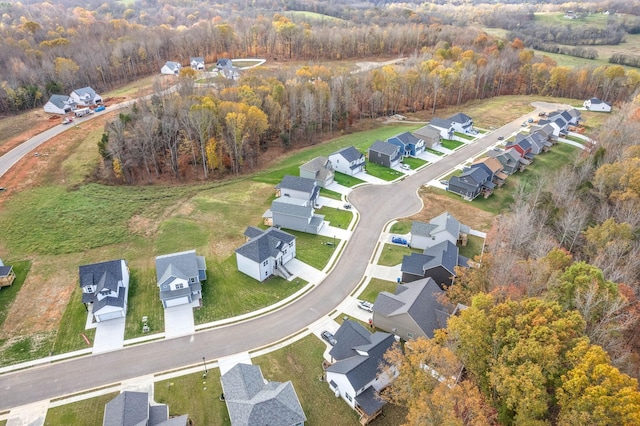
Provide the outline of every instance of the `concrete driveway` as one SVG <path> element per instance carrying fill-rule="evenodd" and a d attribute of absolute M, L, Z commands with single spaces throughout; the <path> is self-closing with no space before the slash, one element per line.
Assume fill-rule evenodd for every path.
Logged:
<path fill-rule="evenodd" d="M 195 327 L 193 313 L 194 303 L 171 307 L 164 310 L 165 328 L 165 338 L 169 339 L 186 335 L 193 334 L 195 331 Z M 194 305 L 198 306 L 197 301 Z"/>
<path fill-rule="evenodd" d="M 319 270 L 299 260 L 294 258 L 286 264 L 287 270 L 292 273 L 293 277 L 289 280 L 295 279 L 295 277 L 299 277 L 304 280 L 310 283 L 316 284 L 321 282 L 326 278 L 326 274 Z"/>
<path fill-rule="evenodd" d="M 95 329 L 96 329 L 93 347 L 93 353 L 96 354 L 115 350 L 123 348 L 124 344 L 125 318 L 119 318 L 97 323 Z"/>

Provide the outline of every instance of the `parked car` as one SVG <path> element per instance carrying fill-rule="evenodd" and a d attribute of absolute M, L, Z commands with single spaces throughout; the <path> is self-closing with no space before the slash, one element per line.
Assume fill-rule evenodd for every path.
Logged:
<path fill-rule="evenodd" d="M 533 118 L 530 118 L 526 121 L 529 123 L 533 123 L 534 119 L 533 121 Z"/>
<path fill-rule="evenodd" d="M 62 124 L 64 125 L 69 124 L 73 122 L 73 118 L 69 117 L 65 117 L 64 119 L 63 117 Z"/>
<path fill-rule="evenodd" d="M 521 127 L 526 127 L 528 124 L 525 120 L 521 125 Z"/>
<path fill-rule="evenodd" d="M 392 243 L 404 245 L 407 245 L 407 241 L 406 239 L 401 237 L 395 236 L 396 237 L 392 237 Z"/>
<path fill-rule="evenodd" d="M 401 163 L 399 167 L 404 170 L 409 170 L 411 169 L 409 165 L 407 164 Z"/>
<path fill-rule="evenodd" d="M 344 209 L 350 210 L 352 206 L 350 204 L 346 203 L 343 206 Z"/>
<path fill-rule="evenodd" d="M 96 107 L 94 111 L 96 112 L 100 112 L 105 110 L 106 109 L 105 105 L 98 105 L 100 106 Z"/>
<path fill-rule="evenodd" d="M 321 336 L 321 337 L 331 345 L 334 346 L 337 342 L 333 334 L 328 331 L 324 330 L 326 331 L 322 331 Z"/>
<path fill-rule="evenodd" d="M 373 303 L 372 303 L 368 301 L 359 301 L 358 303 L 358 307 L 368 312 L 373 312 Z"/>
<path fill-rule="evenodd" d="M 544 112 L 541 112 L 537 115 L 541 117 L 542 117 L 546 116 L 546 112 L 542 111 Z"/>
<path fill-rule="evenodd" d="M 504 140 L 504 136 L 499 136 L 498 139 L 499 140 L 501 141 Z"/>

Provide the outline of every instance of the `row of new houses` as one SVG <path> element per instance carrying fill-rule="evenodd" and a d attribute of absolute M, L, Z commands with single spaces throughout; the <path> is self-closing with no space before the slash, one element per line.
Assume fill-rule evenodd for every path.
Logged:
<path fill-rule="evenodd" d="M 579 111 L 575 109 L 551 112 L 546 119 L 541 119 L 528 135 L 519 133 L 515 136 L 515 140 L 507 143 L 504 150 L 495 148 L 487 152 L 487 157 L 477 159 L 458 176 L 452 176 L 447 183 L 447 190 L 460 195 L 467 200 L 472 200 L 479 195 L 487 197 L 492 194 L 495 188 L 503 185 L 507 177 L 517 171 L 522 171 L 533 162 L 535 155 L 548 151 L 551 146 L 557 142 L 559 137 L 569 132 L 570 126 L 575 126 L 579 123 L 581 116 Z"/>
<path fill-rule="evenodd" d="M 85 108 L 100 104 L 104 101 L 102 98 L 92 87 L 85 87 L 72 91 L 69 95 L 53 94 L 44 106 L 44 111 L 50 113 L 63 115 L 73 111 L 79 108 Z"/>
<path fill-rule="evenodd" d="M 232 60 L 225 58 L 217 60 L 213 73 L 220 74 L 229 79 L 237 79 L 239 76 L 239 69 L 233 65 Z M 182 68 L 182 64 L 174 61 L 168 61 L 160 68 L 160 73 L 166 75 L 173 75 L 175 76 L 179 75 Z M 190 57 L 190 68 L 197 71 L 203 71 L 206 69 L 204 57 Z"/>

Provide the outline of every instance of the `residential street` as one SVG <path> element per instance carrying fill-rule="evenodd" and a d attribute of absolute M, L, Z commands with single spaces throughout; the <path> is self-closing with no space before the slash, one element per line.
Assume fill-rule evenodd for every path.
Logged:
<path fill-rule="evenodd" d="M 443 175 L 458 165 L 481 153 L 498 142 L 498 136 L 507 137 L 519 129 L 522 120 L 537 115 L 537 110 L 507 125 L 395 184 L 366 186 L 355 189 L 349 196 L 349 202 L 360 212 L 360 220 L 335 268 L 322 283 L 291 304 L 261 317 L 200 332 L 185 337 L 151 342 L 97 355 L 87 356 L 0 375 L 0 386 L 3 396 L 0 400 L 0 411 L 42 400 L 49 399 L 141 376 L 201 363 L 203 357 L 212 361 L 222 357 L 266 346 L 298 332 L 335 309 L 361 281 L 373 252 L 380 233 L 388 221 L 413 214 L 421 210 L 421 202 L 416 193 L 420 186 Z M 0 158 L 0 175 L 4 172 L 1 166 L 6 155 Z M 46 138 L 56 133 L 45 133 L 41 137 Z"/>

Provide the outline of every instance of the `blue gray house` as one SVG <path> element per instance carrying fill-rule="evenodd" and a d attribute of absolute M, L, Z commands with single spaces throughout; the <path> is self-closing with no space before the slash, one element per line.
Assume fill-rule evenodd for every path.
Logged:
<path fill-rule="evenodd" d="M 449 180 L 447 187 L 448 191 L 461 195 L 466 200 L 472 200 L 482 193 L 487 198 L 492 193 L 496 185 L 490 179 L 490 175 L 481 168 L 473 167 L 475 168 L 467 168 L 458 176 L 452 176 Z"/>
<path fill-rule="evenodd" d="M 82 290 L 82 301 L 90 312 L 94 322 L 99 322 L 126 317 L 129 285 L 129 270 L 125 260 L 116 260 L 84 265 L 79 267 L 80 286 Z"/>
<path fill-rule="evenodd" d="M 399 165 L 400 161 L 402 158 L 402 153 L 399 146 L 390 143 L 377 140 L 370 147 L 368 153 L 369 162 L 392 168 Z"/>
<path fill-rule="evenodd" d="M 387 139 L 387 142 L 398 146 L 403 157 L 416 157 L 423 153 L 425 148 L 425 144 L 424 140 L 420 139 L 410 132 L 405 132 Z"/>
<path fill-rule="evenodd" d="M 430 277 L 443 289 L 451 285 L 455 279 L 455 266 L 468 266 L 468 260 L 465 256 L 460 256 L 458 248 L 455 244 L 447 240 L 436 245 L 426 248 L 423 253 L 413 253 L 410 255 L 404 255 L 401 267 L 402 278 L 402 282 L 407 283 Z"/>
<path fill-rule="evenodd" d="M 247 241 L 235 251 L 238 270 L 243 273 L 259 281 L 262 281 L 275 274 L 287 279 L 290 275 L 285 266 L 285 265 L 296 256 L 296 238 L 291 234 L 275 228 L 270 228 L 264 231 L 255 227 L 248 227 L 243 234 L 247 237 Z"/>
<path fill-rule="evenodd" d="M 157 404 L 151 405 L 149 401 L 149 395 L 145 392 L 124 391 L 106 404 L 103 419 L 103 426 L 186 426 L 188 422 L 188 415 L 184 415 L 177 417 L 169 418 L 169 410 L 167 405 L 161 404 Z"/>
<path fill-rule="evenodd" d="M 191 250 L 182 252 L 164 255 L 156 257 L 155 262 L 156 266 L 157 282 L 160 292 L 160 298 L 165 309 L 171 307 L 186 304 L 195 303 L 200 304 L 202 297 L 202 282 L 207 280 L 205 258 L 202 256 L 197 256 L 195 250 Z"/>
<path fill-rule="evenodd" d="M 259 366 L 248 364 L 239 363 L 221 376 L 221 381 L 224 398 L 229 414 L 230 421 L 232 426 L 301 426 L 307 420 L 291 381 L 283 383 L 265 380 Z"/>

